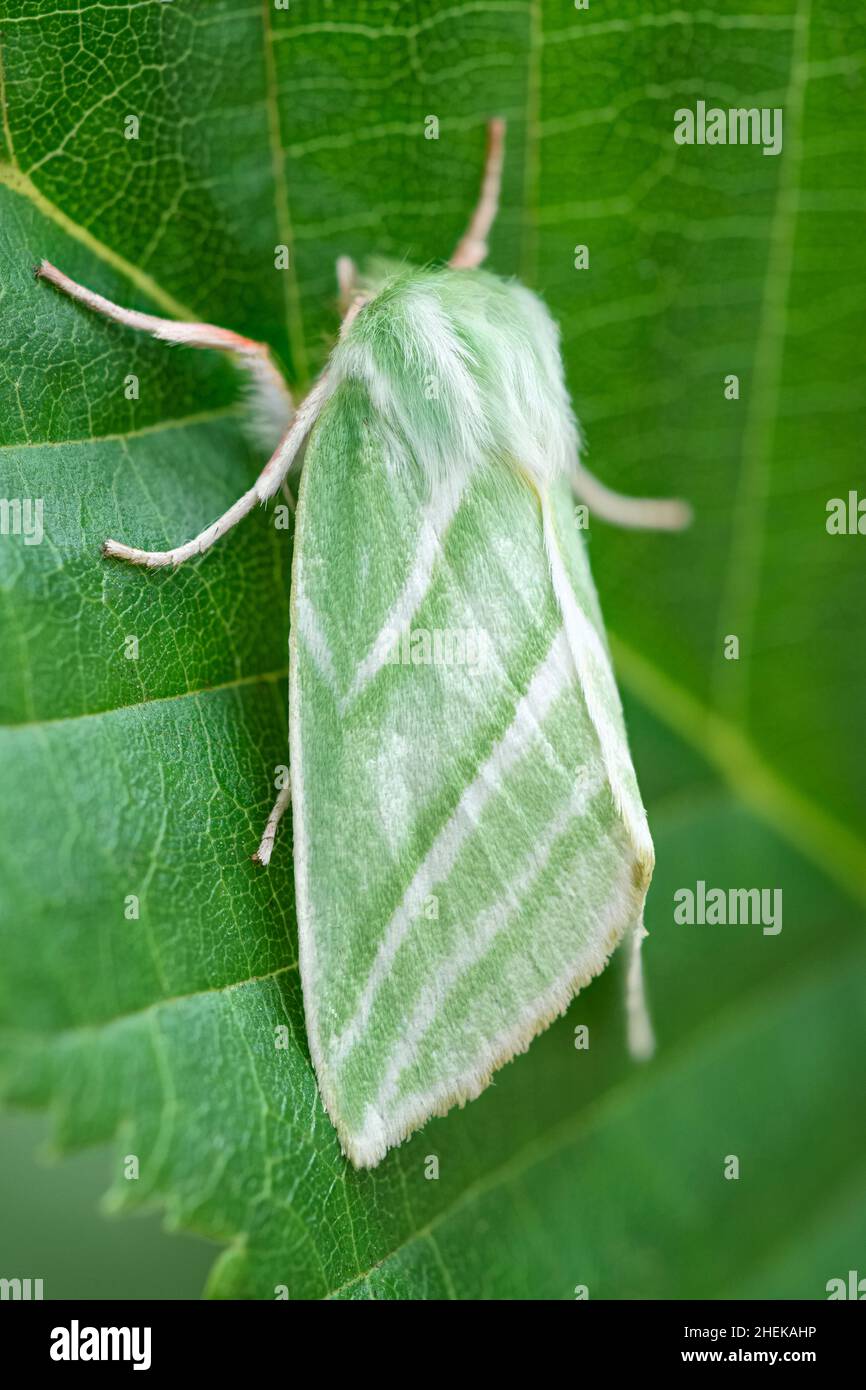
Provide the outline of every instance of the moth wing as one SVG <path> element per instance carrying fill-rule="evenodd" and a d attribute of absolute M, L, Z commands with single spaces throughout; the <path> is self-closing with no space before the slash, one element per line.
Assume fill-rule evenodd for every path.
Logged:
<path fill-rule="evenodd" d="M 653 854 L 629 756 L 592 579 L 565 485 L 553 486 L 546 507 L 547 547 L 540 497 L 524 479 L 499 460 L 473 472 L 464 488 L 428 489 L 384 429 L 362 383 L 343 381 L 321 417 L 308 452 L 299 497 L 294 558 L 290 676 L 290 735 L 300 960 L 309 1041 L 323 1100 L 353 1163 L 369 1167 L 431 1117 L 481 1093 L 497 1068 L 526 1047 L 604 965 L 623 934 L 640 920 Z M 571 596 L 570 624 L 554 591 L 556 567 Z M 574 651 L 590 631 L 589 651 Z"/>

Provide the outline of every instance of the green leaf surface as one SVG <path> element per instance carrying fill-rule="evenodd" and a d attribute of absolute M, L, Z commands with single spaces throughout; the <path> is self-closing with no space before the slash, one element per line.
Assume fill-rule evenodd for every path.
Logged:
<path fill-rule="evenodd" d="M 827 1280 L 861 1264 L 866 1218 L 859 1068 L 863 1034 L 864 760 L 854 730 L 864 694 L 863 537 L 826 534 L 826 501 L 857 487 L 863 420 L 864 277 L 862 108 L 866 28 L 850 4 L 762 0 L 741 13 L 546 3 L 265 3 L 4 3 L 0 220 L 0 498 L 44 498 L 44 543 L 0 535 L 0 620 L 3 642 L 0 843 L 0 1018 L 8 1100 L 52 1110 L 59 1150 L 113 1140 L 113 1206 L 163 1205 L 170 1223 L 225 1244 L 208 1286 L 212 1296 L 409 1298 L 590 1297 L 823 1297 Z M 691 498 L 696 525 L 680 538 L 591 529 L 590 554 L 626 699 L 633 753 L 658 851 L 645 958 L 660 1050 L 645 1068 L 624 1055 L 620 967 L 609 971 L 474 1104 L 428 1127 L 367 1175 L 348 1168 L 318 1098 L 307 1051 L 297 970 L 289 831 L 265 873 L 249 862 L 271 800 L 274 768 L 287 760 L 285 693 L 290 537 L 260 511 L 197 565 L 151 577 L 99 559 L 105 535 L 160 547 L 191 536 L 247 487 L 261 463 L 234 371 L 215 355 L 170 349 L 94 318 L 31 277 L 41 256 L 107 296 L 155 312 L 203 317 L 268 341 L 300 390 L 322 362 L 337 324 L 333 261 L 381 252 L 420 261 L 448 254 L 474 201 L 488 116 L 510 121 L 505 190 L 489 264 L 538 288 L 562 326 L 568 377 L 598 475 L 626 491 Z M 784 108 L 784 152 L 673 144 L 673 111 L 697 102 Z M 712 886 L 782 888 L 784 929 L 674 925 L 673 892 L 702 879 Z M 740 636 L 740 661 L 723 659 L 724 635 Z M 140 1180 L 123 1178 L 125 1154 L 139 1155 Z M 590 246 L 590 269 L 574 270 L 574 246 Z M 290 271 L 274 270 L 276 245 L 290 247 Z M 722 1177 L 729 1154 L 740 1157 L 740 1181 Z M 590 1050 L 573 1047 L 579 1023 L 590 1025 Z M 739 400 L 723 396 L 728 373 L 740 376 Z M 429 115 L 440 118 L 439 140 L 423 138 Z M 425 1156 L 437 1155 L 439 1180 L 425 1179 Z M 128 115 L 139 117 L 138 140 L 123 137 Z"/>

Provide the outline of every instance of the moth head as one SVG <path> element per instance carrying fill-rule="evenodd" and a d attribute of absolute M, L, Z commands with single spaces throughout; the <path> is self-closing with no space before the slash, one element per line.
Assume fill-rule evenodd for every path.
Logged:
<path fill-rule="evenodd" d="M 374 260 L 358 283 L 369 297 L 347 328 L 335 350 L 330 369 L 335 385 L 344 379 L 363 383 L 375 412 L 399 438 L 432 488 L 447 480 L 462 478 L 484 463 L 514 468 L 543 489 L 572 469 L 578 448 L 578 432 L 565 387 L 556 327 L 542 301 L 518 283 L 481 270 L 454 270 L 447 267 L 413 268 L 400 263 Z"/>

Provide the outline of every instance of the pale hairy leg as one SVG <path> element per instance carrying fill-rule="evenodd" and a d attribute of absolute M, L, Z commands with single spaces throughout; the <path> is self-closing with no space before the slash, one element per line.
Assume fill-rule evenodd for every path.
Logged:
<path fill-rule="evenodd" d="M 300 450 L 322 407 L 328 391 L 327 379 L 322 376 L 298 408 L 288 429 L 253 485 L 219 518 L 195 537 L 181 545 L 166 551 L 147 551 L 131 547 L 112 539 L 105 540 L 102 548 L 105 555 L 149 568 L 160 568 L 179 565 L 191 558 L 204 553 L 258 504 L 267 501 L 280 490 Z"/>
<path fill-rule="evenodd" d="M 270 860 L 278 826 L 285 811 L 291 803 L 291 785 L 287 784 L 280 791 L 268 818 L 258 849 L 252 856 L 253 861 L 263 866 L 267 865 Z"/>
<path fill-rule="evenodd" d="M 148 332 L 161 341 L 200 348 L 211 348 L 231 353 L 251 374 L 257 398 L 256 405 L 273 422 L 279 421 L 283 439 L 255 484 L 222 519 L 186 545 L 169 552 L 144 552 L 108 540 L 103 546 L 104 553 L 152 567 L 178 563 L 205 550 L 256 503 L 281 490 L 293 511 L 296 503 L 284 477 L 314 416 L 307 399 L 302 417 L 287 429 L 294 409 L 290 393 L 266 345 L 206 323 L 177 322 L 119 306 L 72 280 L 45 260 L 36 269 L 37 278 L 44 279 L 87 308 L 131 329 Z M 279 823 L 292 798 L 289 785 L 279 792 L 254 859 L 263 865 L 269 862 Z"/>
<path fill-rule="evenodd" d="M 655 1040 L 646 997 L 641 952 L 643 941 L 647 934 L 642 917 L 631 932 L 626 982 L 627 1041 L 630 1053 L 637 1061 L 647 1061 L 655 1052 Z"/>
<path fill-rule="evenodd" d="M 599 517 L 628 528 L 672 530 L 682 529 L 691 522 L 691 509 L 683 501 L 630 498 L 609 489 L 577 462 L 572 477 L 572 485 L 576 495 Z M 455 250 L 448 265 L 455 269 L 474 269 L 482 263 L 487 253 L 487 239 L 498 209 L 504 153 L 505 121 L 499 119 L 489 122 L 487 155 L 478 203 L 466 231 Z"/>
<path fill-rule="evenodd" d="M 578 462 L 573 469 L 571 480 L 573 490 L 577 498 L 588 506 L 591 512 L 600 518 L 625 528 L 634 529 L 679 530 L 688 526 L 692 518 L 692 510 L 686 502 L 678 499 L 653 499 L 629 497 L 608 488 Z"/>
<path fill-rule="evenodd" d="M 339 256 L 336 265 L 336 273 L 340 308 L 342 317 L 346 315 L 355 297 L 358 278 L 357 269 L 353 260 L 347 256 Z"/>
<path fill-rule="evenodd" d="M 172 344 L 220 350 L 231 354 L 250 375 L 259 404 L 265 409 L 270 417 L 280 421 L 280 434 L 286 428 L 293 411 L 292 398 L 280 371 L 274 362 L 267 345 L 207 323 L 177 321 L 122 307 L 73 280 L 48 261 L 44 260 L 35 268 L 35 277 L 47 281 L 75 301 L 106 318 L 135 330 L 149 333 L 156 339 Z"/>
<path fill-rule="evenodd" d="M 498 211 L 504 155 L 505 133 L 505 121 L 497 118 L 488 122 L 488 139 L 485 165 L 478 202 L 466 231 L 455 249 L 448 265 L 454 269 L 474 269 L 481 265 L 488 253 L 487 238 Z"/>
<path fill-rule="evenodd" d="M 45 260 L 35 269 L 37 274 L 76 301 L 107 318 L 170 343 L 231 352 L 250 370 L 263 397 L 282 402 L 287 416 L 292 410 L 287 388 L 265 345 L 207 323 L 183 323 L 124 308 L 76 282 Z M 218 519 L 189 541 L 165 551 L 146 551 L 109 538 L 103 544 L 103 554 L 148 568 L 175 566 L 203 553 L 261 502 L 267 501 L 281 488 L 328 395 L 327 373 L 323 373 L 297 410 L 271 458 L 267 462 L 255 484 Z M 486 254 L 486 238 L 498 207 L 504 144 L 504 121 L 494 120 L 489 125 L 487 158 L 479 201 L 468 228 L 449 263 L 455 268 L 469 268 L 480 264 Z M 370 296 L 356 289 L 356 270 L 349 257 L 340 257 L 336 267 L 343 314 L 341 338 Z"/>
<path fill-rule="evenodd" d="M 280 489 L 320 409 L 327 391 L 320 379 L 294 415 L 290 393 L 266 345 L 207 323 L 178 322 L 119 306 L 74 281 L 45 260 L 36 269 L 37 275 L 92 311 L 132 329 L 147 332 L 161 341 L 201 348 L 211 348 L 232 354 L 252 375 L 260 402 L 272 417 L 289 422 L 276 449 L 253 486 L 217 520 L 191 540 L 168 551 L 144 551 L 109 538 L 103 545 L 103 554 L 149 568 L 176 566 L 206 550 L 259 503 L 268 500 Z"/>

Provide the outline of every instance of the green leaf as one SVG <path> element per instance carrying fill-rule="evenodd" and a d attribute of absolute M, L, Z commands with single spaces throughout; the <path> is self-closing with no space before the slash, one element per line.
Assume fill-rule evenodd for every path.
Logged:
<path fill-rule="evenodd" d="M 44 543 L 0 535 L 3 652 L 0 1015 L 10 1102 L 50 1107 L 61 1150 L 113 1139 L 115 1207 L 162 1203 L 171 1223 L 225 1243 L 208 1289 L 214 1296 L 391 1297 L 590 1297 L 815 1297 L 861 1259 L 866 1222 L 857 1079 L 863 1032 L 863 758 L 852 732 L 863 697 L 862 537 L 826 534 L 826 502 L 855 488 L 862 427 L 863 256 L 860 127 L 865 24 L 838 1 L 762 0 L 740 16 L 621 4 L 616 11 L 518 3 L 298 5 L 84 4 L 80 12 L 4 0 L 0 246 L 5 349 L 0 367 L 0 498 L 44 498 Z M 688 495 L 698 519 L 682 538 L 591 530 L 591 559 L 627 700 L 632 748 L 658 851 L 645 956 L 660 1052 L 642 1069 L 625 1058 L 620 979 L 609 971 L 475 1103 L 428 1127 L 369 1175 L 349 1169 L 321 1107 L 307 1054 L 298 977 L 288 831 L 266 873 L 250 864 L 285 745 L 288 537 L 259 512 L 193 568 L 151 577 L 99 560 L 106 534 L 154 547 L 186 539 L 247 488 L 259 465 L 235 375 L 212 355 L 172 350 L 97 320 L 31 278 L 41 256 L 109 297 L 157 312 L 205 317 L 270 342 L 300 389 L 321 363 L 336 326 L 334 258 L 380 253 L 422 261 L 449 253 L 475 197 L 487 116 L 509 119 L 507 176 L 490 265 L 537 287 L 562 325 L 569 379 L 597 473 L 628 492 Z M 758 147 L 674 146 L 673 112 L 697 102 L 784 107 L 784 153 L 765 158 Z M 782 888 L 784 929 L 674 925 L 673 892 L 701 879 L 712 886 Z M 724 635 L 740 636 L 740 660 L 722 658 Z M 290 247 L 291 271 L 274 270 L 274 246 Z M 574 270 L 574 245 L 590 246 L 589 270 Z M 139 1156 L 140 1180 L 123 1178 L 124 1155 Z M 574 1049 L 574 1027 L 586 1023 L 590 1050 Z M 740 1157 L 740 1181 L 722 1177 L 730 1154 Z M 439 140 L 424 140 L 427 115 L 440 117 Z M 740 376 L 739 400 L 723 396 L 729 373 Z M 139 117 L 139 139 L 123 138 L 127 115 Z M 426 1155 L 439 1157 L 439 1180 L 425 1179 Z M 127 375 L 139 377 L 139 399 L 125 399 Z"/>

